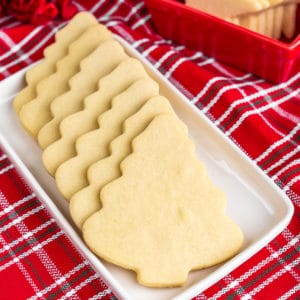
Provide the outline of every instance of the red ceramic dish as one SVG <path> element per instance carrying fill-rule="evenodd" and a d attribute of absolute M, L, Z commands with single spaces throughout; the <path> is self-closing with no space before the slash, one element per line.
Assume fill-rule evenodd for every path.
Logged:
<path fill-rule="evenodd" d="M 166 38 L 187 46 L 191 49 L 202 51 L 206 55 L 214 57 L 219 60 L 239 68 L 255 74 L 270 81 L 278 83 L 286 80 L 293 75 L 300 72 L 300 9 L 298 4 L 296 31 L 297 33 L 292 41 L 275 40 L 231 23 L 225 21 L 217 17 L 205 13 L 174 0 L 146 0 L 146 3 L 159 34 Z"/>

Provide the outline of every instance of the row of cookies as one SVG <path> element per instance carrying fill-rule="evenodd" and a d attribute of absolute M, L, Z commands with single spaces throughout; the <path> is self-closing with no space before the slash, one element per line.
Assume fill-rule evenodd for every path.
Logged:
<path fill-rule="evenodd" d="M 282 34 L 287 38 L 291 38 L 295 35 L 296 20 L 296 16 L 298 0 L 245 0 L 239 1 L 225 0 L 227 1 L 213 0 L 209 1 L 203 0 L 185 0 L 187 5 L 217 16 L 227 20 L 228 21 L 265 35 L 276 39 L 280 38 Z"/>
<path fill-rule="evenodd" d="M 47 170 L 55 179 L 58 189 L 68 201 L 72 218 L 78 227 L 83 230 L 83 237 L 89 247 L 102 258 L 123 267 L 137 271 L 139 283 L 149 286 L 175 286 L 183 284 L 190 270 L 203 268 L 226 260 L 238 251 L 242 242 L 242 234 L 238 226 L 225 215 L 225 196 L 207 177 L 202 163 L 196 158 L 194 145 L 188 137 L 186 126 L 176 116 L 168 100 L 159 94 L 159 86 L 147 73 L 140 61 L 128 56 L 122 47 L 105 27 L 98 24 L 94 17 L 84 12 L 74 17 L 68 25 L 57 33 L 55 42 L 46 49 L 44 60 L 26 73 L 27 86 L 15 98 L 14 107 L 25 130 L 36 139 L 43 150 L 43 162 Z M 198 182 L 194 184 L 195 177 Z"/>
<path fill-rule="evenodd" d="M 295 33 L 296 22 L 297 2 L 282 1 L 274 0 L 269 0 L 267 6 L 265 9 L 261 11 L 247 15 L 242 15 L 237 18 L 239 20 L 238 24 L 242 26 L 262 34 L 276 39 L 280 38 L 282 34 L 289 39 L 293 37 Z"/>

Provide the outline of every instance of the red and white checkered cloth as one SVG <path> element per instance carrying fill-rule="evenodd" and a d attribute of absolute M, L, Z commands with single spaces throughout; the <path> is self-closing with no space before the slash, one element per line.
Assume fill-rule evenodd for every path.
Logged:
<path fill-rule="evenodd" d="M 300 299 L 300 109 L 300 72 L 282 84 L 274 85 L 252 75 L 226 66 L 198 52 L 191 51 L 182 46 L 163 39 L 156 34 L 148 11 L 143 1 L 133 0 L 105 1 L 88 0 L 75 2 L 79 10 L 89 10 L 112 31 L 126 39 L 199 108 L 261 168 L 288 194 L 295 207 L 295 213 L 289 226 L 269 244 L 246 262 L 200 295 L 194 299 Z M 0 299 L 115 299 L 112 293 L 72 244 L 66 235 L 17 172 L 0 146 Z M 43 48 L 53 41 L 54 34 L 65 22 L 56 20 L 41 26 L 24 25 L 9 16 L 0 18 L 0 78 L 3 79 L 41 58 Z"/>

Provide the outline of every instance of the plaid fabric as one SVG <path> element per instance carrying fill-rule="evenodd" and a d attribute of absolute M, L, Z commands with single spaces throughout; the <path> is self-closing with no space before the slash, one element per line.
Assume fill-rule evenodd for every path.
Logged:
<path fill-rule="evenodd" d="M 144 56 L 200 109 L 205 113 L 207 117 L 238 145 L 251 159 L 287 193 L 295 207 L 295 213 L 289 226 L 269 244 L 238 268 L 194 299 L 300 299 L 300 109 L 300 72 L 282 84 L 274 85 L 252 75 L 226 66 L 199 52 L 190 51 L 184 47 L 165 40 L 156 34 L 149 14 L 143 2 L 135 0 L 99 1 L 90 0 L 75 2 L 79 10 L 89 10 L 104 24 L 111 30 L 124 38 Z M 4 152 L 0 149 L 0 299 L 36 299 L 40 298 L 53 299 L 59 298 L 66 299 L 114 299 L 111 291 L 94 272 L 86 260 L 82 257 L 15 169 Z M 53 41 L 54 34 L 65 22 L 55 21 L 43 26 L 24 25 L 8 16 L 0 18 L 0 78 L 5 78 L 42 57 L 42 49 Z"/>

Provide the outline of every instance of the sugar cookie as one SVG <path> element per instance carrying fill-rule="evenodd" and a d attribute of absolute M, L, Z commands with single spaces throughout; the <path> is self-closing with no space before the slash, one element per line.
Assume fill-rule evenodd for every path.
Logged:
<path fill-rule="evenodd" d="M 126 158 L 121 164 L 122 176 L 102 188 L 101 197 L 103 208 L 87 219 L 83 225 L 83 237 L 89 247 L 98 255 L 108 261 L 123 267 L 137 272 L 138 281 L 145 286 L 164 287 L 170 287 L 183 285 L 190 270 L 205 268 L 224 261 L 232 256 L 240 249 L 243 238 L 239 228 L 225 213 L 226 198 L 224 194 L 207 178 L 204 167 L 196 157 L 193 143 L 189 140 L 186 128 L 178 118 L 170 114 L 156 116 L 143 133 L 133 140 L 133 153 Z"/>
<path fill-rule="evenodd" d="M 136 113 L 126 120 L 123 126 L 123 134 L 121 135 L 111 142 L 110 147 L 110 156 L 104 158 L 95 163 L 89 168 L 87 173 L 89 185 L 76 193 L 73 196 L 70 200 L 70 211 L 72 218 L 77 226 L 81 228 L 84 221 L 93 213 L 97 211 L 101 208 L 100 198 L 100 191 L 104 185 L 121 176 L 119 166 L 122 160 L 131 153 L 131 140 L 142 132 L 156 115 L 164 113 L 174 113 L 172 108 L 168 100 L 160 95 L 152 98 L 144 104 L 142 108 Z"/>
<path fill-rule="evenodd" d="M 296 23 L 297 7 L 297 3 L 289 3 L 291 4 L 287 4 L 284 8 L 283 23 L 283 34 L 288 38 L 292 38 L 295 32 Z"/>
<path fill-rule="evenodd" d="M 14 109 L 18 113 L 23 105 L 28 102 L 32 100 L 36 97 L 36 86 L 39 81 L 49 76 L 56 71 L 56 63 L 62 58 L 67 55 L 69 45 L 73 42 L 87 29 L 92 26 L 97 24 L 97 21 L 94 16 L 86 12 L 80 12 L 74 17 L 72 19 L 69 24 L 62 29 L 57 32 L 55 36 L 55 42 L 49 46 L 44 50 L 44 59 L 39 63 L 26 72 L 25 79 L 27 86 L 22 90 L 18 94 L 15 98 L 13 102 Z"/>
<path fill-rule="evenodd" d="M 132 84 L 127 90 L 113 99 L 111 109 L 100 115 L 98 120 L 99 128 L 89 132 L 79 137 L 76 141 L 76 149 L 77 155 L 59 166 L 55 174 L 55 178 L 57 186 L 62 195 L 68 200 L 72 197 L 72 195 L 84 187 L 88 184 L 86 174 L 88 167 L 97 161 L 109 155 L 109 146 L 110 142 L 122 133 L 122 125 L 124 121 L 138 110 L 150 98 L 158 94 L 159 90 L 158 84 L 148 77 L 144 79 L 141 79 Z"/>
<path fill-rule="evenodd" d="M 83 134 L 99 127 L 97 120 L 98 116 L 111 108 L 111 102 L 112 98 L 123 92 L 126 89 L 135 81 L 142 78 L 148 77 L 144 68 L 138 60 L 130 58 L 121 63 L 108 75 L 102 78 L 99 82 L 99 90 L 84 99 L 84 110 L 80 111 L 69 116 L 62 120 L 60 127 L 61 138 L 46 148 L 43 153 L 42 157 L 44 166 L 50 174 L 54 176 L 55 172 L 59 165 L 76 155 L 75 146 L 75 142 L 78 137 Z"/>
<path fill-rule="evenodd" d="M 57 71 L 48 77 L 45 78 L 37 84 L 36 90 L 37 94 L 36 98 L 23 105 L 19 113 L 20 120 L 26 131 L 34 137 L 37 137 L 38 132 L 45 124 L 51 120 L 50 103 L 56 97 L 66 92 L 69 88 L 68 81 L 73 76 L 79 71 L 79 65 L 80 61 L 90 54 L 97 46 L 106 40 L 112 39 L 111 33 L 102 25 L 95 25 L 87 30 L 74 42 L 70 45 L 69 54 L 57 62 Z"/>
<path fill-rule="evenodd" d="M 59 125 L 62 120 L 69 115 L 83 109 L 83 102 L 84 98 L 96 91 L 98 87 L 98 83 L 99 79 L 110 73 L 121 61 L 128 58 L 122 46 L 116 40 L 108 40 L 103 43 L 94 51 L 80 63 L 80 72 L 74 75 L 69 81 L 70 89 L 69 91 L 59 96 L 52 101 L 50 105 L 50 109 L 53 116 L 52 120 L 42 127 L 38 134 L 38 142 L 42 149 L 43 149 L 60 138 Z"/>
<path fill-rule="evenodd" d="M 274 8 L 274 15 L 273 24 L 274 26 L 272 35 L 275 39 L 279 39 L 281 35 L 282 31 L 283 23 L 283 18 L 284 8 L 280 6 Z"/>

